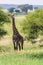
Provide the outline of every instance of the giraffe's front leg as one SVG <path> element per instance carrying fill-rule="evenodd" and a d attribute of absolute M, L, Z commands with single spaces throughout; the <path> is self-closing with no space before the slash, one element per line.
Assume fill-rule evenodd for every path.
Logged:
<path fill-rule="evenodd" d="M 15 46 L 15 42 L 13 42 L 14 47 L 14 51 L 16 47 Z"/>
<path fill-rule="evenodd" d="M 14 44 L 14 50 L 18 50 L 18 43 L 16 41 L 12 44 Z"/>

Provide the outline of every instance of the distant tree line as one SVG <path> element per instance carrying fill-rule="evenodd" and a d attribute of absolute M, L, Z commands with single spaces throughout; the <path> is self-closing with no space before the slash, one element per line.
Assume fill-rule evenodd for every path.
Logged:
<path fill-rule="evenodd" d="M 32 5 L 24 4 L 26 5 L 21 5 L 17 7 L 20 8 L 22 11 L 27 13 L 28 9 L 32 10 L 33 8 L 33 6 Z"/>
<path fill-rule="evenodd" d="M 23 12 L 27 13 L 28 9 L 32 10 L 33 8 L 33 6 L 31 5 L 26 4 L 24 5 L 20 5 L 16 8 L 18 9 L 19 7 L 22 11 Z M 15 8 L 11 8 L 9 9 L 8 9 L 10 13 L 13 13 Z M 19 12 L 17 9 L 16 12 Z"/>

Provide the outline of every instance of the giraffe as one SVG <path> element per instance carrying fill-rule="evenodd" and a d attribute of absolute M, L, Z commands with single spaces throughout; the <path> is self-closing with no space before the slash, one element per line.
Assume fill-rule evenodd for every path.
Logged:
<path fill-rule="evenodd" d="M 13 37 L 12 41 L 13 39 L 14 50 L 18 50 L 18 47 L 20 51 L 22 49 L 23 51 L 23 46 L 24 42 L 23 38 L 19 33 L 16 27 L 15 23 L 15 19 L 14 14 L 10 14 L 9 16 L 11 16 L 12 20 L 12 24 L 13 32 L 13 36 L 11 37 Z"/>

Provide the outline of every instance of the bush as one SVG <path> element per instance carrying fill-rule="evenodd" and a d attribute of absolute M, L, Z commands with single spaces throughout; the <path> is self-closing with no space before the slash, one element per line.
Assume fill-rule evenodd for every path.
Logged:
<path fill-rule="evenodd" d="M 6 23 L 10 22 L 10 18 L 8 17 L 7 13 L 4 13 L 0 8 L 0 36 L 2 36 L 6 34 L 6 30 L 5 32 L 3 28 L 4 23 Z"/>
<path fill-rule="evenodd" d="M 23 23 L 22 24 L 22 30 L 25 35 L 26 38 L 29 39 L 34 39 L 38 37 L 39 35 L 43 34 L 43 9 L 38 9 L 33 12 L 31 13 L 28 13 Z"/>

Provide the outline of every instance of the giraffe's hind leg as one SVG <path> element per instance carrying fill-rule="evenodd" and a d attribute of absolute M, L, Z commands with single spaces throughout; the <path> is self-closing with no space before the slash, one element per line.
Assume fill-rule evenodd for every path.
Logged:
<path fill-rule="evenodd" d="M 19 50 L 21 50 L 22 49 L 23 51 L 23 41 L 22 39 L 19 43 Z"/>
<path fill-rule="evenodd" d="M 21 42 L 21 47 L 23 51 L 23 39 Z"/>
<path fill-rule="evenodd" d="M 21 44 L 19 42 L 19 50 L 21 50 Z"/>

